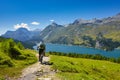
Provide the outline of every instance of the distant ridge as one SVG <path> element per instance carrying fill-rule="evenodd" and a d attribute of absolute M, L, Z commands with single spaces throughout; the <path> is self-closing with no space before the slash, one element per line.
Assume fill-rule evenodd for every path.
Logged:
<path fill-rule="evenodd" d="M 7 38 L 12 38 L 16 40 L 22 41 L 24 41 L 22 42 L 27 41 L 33 38 L 35 35 L 40 34 L 40 31 L 39 30 L 37 31 L 38 30 L 34 31 L 30 31 L 25 28 L 20 28 L 15 31 L 8 31 L 4 34 L 1 36 Z"/>

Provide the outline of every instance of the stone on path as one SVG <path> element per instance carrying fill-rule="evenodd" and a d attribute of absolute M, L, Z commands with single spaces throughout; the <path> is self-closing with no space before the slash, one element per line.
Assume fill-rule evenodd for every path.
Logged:
<path fill-rule="evenodd" d="M 39 78 L 36 80 L 53 80 L 50 78 Z"/>

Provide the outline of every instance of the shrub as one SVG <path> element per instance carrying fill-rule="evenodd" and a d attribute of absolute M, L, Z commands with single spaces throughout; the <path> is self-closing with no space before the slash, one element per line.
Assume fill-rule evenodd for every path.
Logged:
<path fill-rule="evenodd" d="M 120 63 L 120 56 L 117 60 L 117 63 Z"/>
<path fill-rule="evenodd" d="M 20 48 L 14 47 L 12 48 L 10 48 L 10 54 L 9 54 L 11 58 L 18 59 L 19 55 L 21 55 L 22 54 L 20 50 L 18 49 Z"/>
<path fill-rule="evenodd" d="M 6 65 L 10 67 L 14 66 L 14 64 L 12 60 L 6 55 L 5 54 L 0 52 L 0 64 L 1 66 Z"/>
<path fill-rule="evenodd" d="M 25 59 L 29 62 L 27 63 L 31 63 L 29 64 L 33 63 L 37 61 L 37 59 L 34 53 L 30 52 L 30 50 L 23 50 L 21 56 L 20 54 L 19 59 Z"/>
<path fill-rule="evenodd" d="M 19 42 L 17 43 L 17 47 L 21 50 L 25 49 L 23 45 Z"/>
<path fill-rule="evenodd" d="M 27 59 L 27 56 L 23 55 L 19 55 L 18 58 L 19 60 L 23 60 Z"/>
<path fill-rule="evenodd" d="M 0 80 L 5 80 L 5 78 L 1 77 L 0 76 Z"/>

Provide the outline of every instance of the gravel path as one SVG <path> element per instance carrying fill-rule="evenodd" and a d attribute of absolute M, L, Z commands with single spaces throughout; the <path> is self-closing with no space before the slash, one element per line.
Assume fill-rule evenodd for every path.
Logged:
<path fill-rule="evenodd" d="M 56 71 L 52 70 L 51 69 L 49 64 L 48 63 L 50 58 L 49 57 L 45 57 L 44 56 L 43 61 L 45 64 L 41 64 L 38 62 L 24 69 L 21 76 L 19 76 L 21 77 L 16 80 L 61 80 L 57 78 L 55 74 L 56 74 Z"/>

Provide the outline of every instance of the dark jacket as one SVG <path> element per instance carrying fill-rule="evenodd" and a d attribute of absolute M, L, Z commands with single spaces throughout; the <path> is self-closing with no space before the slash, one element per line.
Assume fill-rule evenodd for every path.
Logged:
<path fill-rule="evenodd" d="M 39 49 L 39 54 L 45 54 L 45 44 L 41 43 L 43 44 L 40 44 Z"/>

